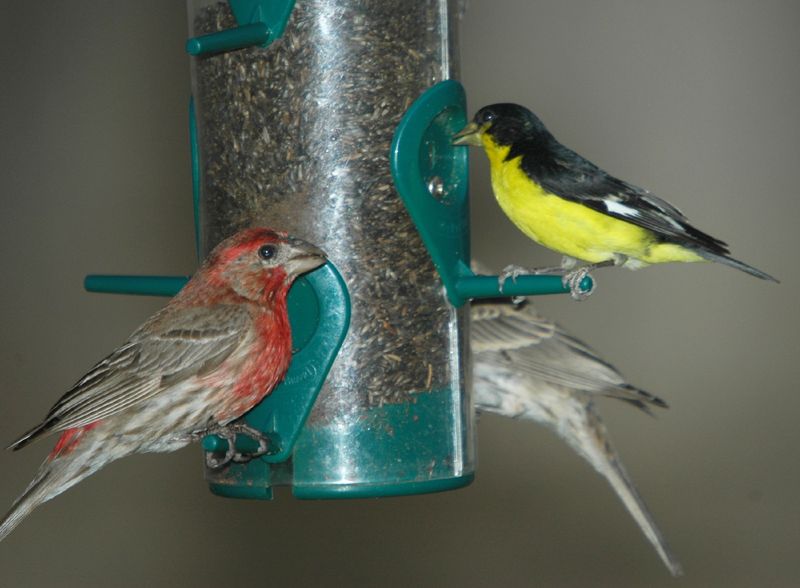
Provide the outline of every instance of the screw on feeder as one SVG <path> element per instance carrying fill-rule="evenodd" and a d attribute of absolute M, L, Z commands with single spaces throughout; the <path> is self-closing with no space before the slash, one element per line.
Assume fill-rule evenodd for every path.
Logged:
<path fill-rule="evenodd" d="M 427 184 L 428 192 L 434 197 L 440 199 L 445 196 L 445 188 L 443 180 L 438 176 L 434 176 L 430 178 Z"/>

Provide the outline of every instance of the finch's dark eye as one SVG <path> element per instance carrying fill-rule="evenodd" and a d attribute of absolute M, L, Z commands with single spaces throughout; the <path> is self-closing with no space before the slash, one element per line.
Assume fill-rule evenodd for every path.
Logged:
<path fill-rule="evenodd" d="M 496 114 L 491 111 L 487 111 L 481 114 L 481 123 L 487 123 L 492 121 L 496 118 Z"/>
<path fill-rule="evenodd" d="M 277 252 L 277 245 L 267 244 L 269 245 L 262 245 L 258 251 L 258 255 L 264 260 L 270 260 L 274 258 Z"/>

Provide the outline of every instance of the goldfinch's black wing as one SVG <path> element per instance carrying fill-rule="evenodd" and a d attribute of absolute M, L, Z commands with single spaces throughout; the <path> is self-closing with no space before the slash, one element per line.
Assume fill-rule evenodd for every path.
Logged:
<path fill-rule="evenodd" d="M 17 450 L 44 433 L 83 426 L 107 417 L 154 396 L 172 384 L 197 374 L 209 373 L 234 352 L 246 335 L 249 319 L 248 311 L 240 306 L 219 305 L 211 308 L 186 308 L 179 311 L 171 309 L 168 321 L 161 321 L 165 311 L 159 312 L 133 334 L 127 342 L 97 364 L 66 393 L 54 405 L 42 423 L 19 438 L 9 447 Z"/>
<path fill-rule="evenodd" d="M 660 240 L 709 251 L 721 255 L 728 254 L 727 244 L 691 226 L 685 216 L 674 206 L 645 190 L 614 177 L 568 148 L 553 140 L 548 144 L 522 144 L 513 146 L 507 160 L 521 155 L 521 169 L 532 179 L 549 192 L 567 200 L 579 203 L 596 211 L 652 231 Z"/>

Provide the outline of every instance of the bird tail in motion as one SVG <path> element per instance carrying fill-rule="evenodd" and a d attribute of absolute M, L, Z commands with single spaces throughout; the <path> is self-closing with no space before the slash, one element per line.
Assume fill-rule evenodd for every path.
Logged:
<path fill-rule="evenodd" d="M 696 249 L 695 251 L 697 254 L 710 261 L 724 264 L 742 271 L 761 279 L 779 283 L 779 280 L 764 272 L 752 266 L 726 255 L 702 249 Z"/>
<path fill-rule="evenodd" d="M 673 576 L 679 576 L 683 574 L 682 566 L 672 553 L 665 539 L 659 530 L 652 516 L 625 469 L 611 442 L 605 426 L 591 403 L 583 405 L 577 398 L 573 399 L 572 434 L 562 435 L 568 443 L 606 479 L 652 545 Z"/>
<path fill-rule="evenodd" d="M 621 400 L 634 406 L 646 413 L 653 416 L 651 409 L 652 405 L 661 408 L 669 408 L 668 404 L 664 400 L 657 396 L 645 391 L 627 384 L 622 384 L 603 392 L 606 396 Z"/>
<path fill-rule="evenodd" d="M 51 485 L 48 482 L 50 471 L 43 468 L 21 496 L 14 502 L 11 508 L 0 523 L 0 541 L 6 538 L 17 526 L 26 517 L 38 506 L 48 499 L 47 492 Z"/>

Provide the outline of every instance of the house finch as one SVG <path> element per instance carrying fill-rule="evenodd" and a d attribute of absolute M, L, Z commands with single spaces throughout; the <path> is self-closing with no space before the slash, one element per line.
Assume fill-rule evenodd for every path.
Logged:
<path fill-rule="evenodd" d="M 260 402 L 282 380 L 291 360 L 291 336 L 286 304 L 287 293 L 296 276 L 325 264 L 325 252 L 306 242 L 266 228 L 246 229 L 220 243 L 185 287 L 163 308 L 137 329 L 123 345 L 97 364 L 56 403 L 43 422 L 20 437 L 9 448 L 17 450 L 39 437 L 52 432 L 61 432 L 55 446 L 30 484 L 0 524 L 0 541 L 7 536 L 34 508 L 64 491 L 112 461 L 137 452 L 172 452 L 207 434 L 222 434 L 232 449 L 235 433 L 243 431 L 259 435 L 248 427 L 231 423 Z"/>
<path fill-rule="evenodd" d="M 594 351 L 536 312 L 530 304 L 518 307 L 507 303 L 489 302 L 473 304 L 471 338 L 474 363 L 474 391 L 477 410 L 509 417 L 531 420 L 552 429 L 575 451 L 585 459 L 608 481 L 674 576 L 682 573 L 680 564 L 674 557 L 626 472 L 595 407 L 594 398 L 599 395 L 620 399 L 648 412 L 650 406 L 667 407 L 662 400 L 627 384 L 615 368 L 596 355 Z"/>

